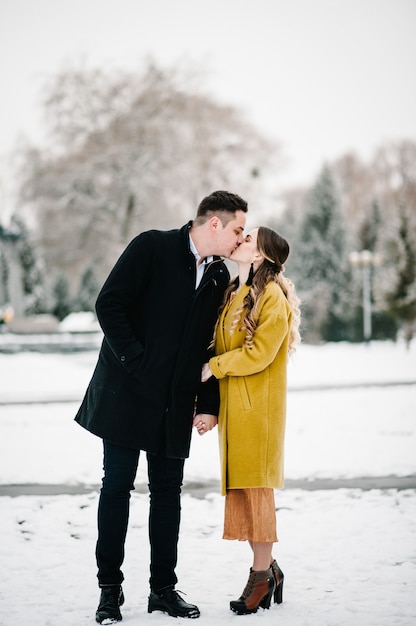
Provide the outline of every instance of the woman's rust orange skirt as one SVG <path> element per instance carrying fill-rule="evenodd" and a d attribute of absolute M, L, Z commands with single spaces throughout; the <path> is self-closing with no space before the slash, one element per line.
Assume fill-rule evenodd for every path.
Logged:
<path fill-rule="evenodd" d="M 274 490 L 271 488 L 251 488 L 247 489 L 228 489 L 225 500 L 224 530 L 223 539 L 250 540 L 254 542 L 274 542 L 278 541 L 276 531 L 276 515 L 274 495 Z"/>

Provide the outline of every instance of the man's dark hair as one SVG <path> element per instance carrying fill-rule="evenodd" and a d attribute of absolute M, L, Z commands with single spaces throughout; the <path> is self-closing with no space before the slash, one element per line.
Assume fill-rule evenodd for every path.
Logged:
<path fill-rule="evenodd" d="M 201 224 L 203 223 L 213 215 L 218 215 L 223 225 L 232 219 L 236 211 L 240 210 L 246 213 L 248 210 L 248 206 L 246 201 L 236 194 L 226 191 L 218 190 L 203 198 L 198 207 L 195 222 Z"/>

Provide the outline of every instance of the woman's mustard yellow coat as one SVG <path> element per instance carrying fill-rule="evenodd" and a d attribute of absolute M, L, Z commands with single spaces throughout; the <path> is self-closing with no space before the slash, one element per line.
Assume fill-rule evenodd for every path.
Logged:
<path fill-rule="evenodd" d="M 259 304 L 259 318 L 251 348 L 244 345 L 245 332 L 237 328 L 230 334 L 235 313 L 241 305 L 250 288 L 245 285 L 239 290 L 234 299 L 222 312 L 217 329 L 215 348 L 216 357 L 211 358 L 209 364 L 214 376 L 220 380 L 220 408 L 218 424 L 221 470 L 222 492 L 224 496 L 227 489 L 264 487 L 273 488 L 283 488 L 284 444 L 286 409 L 288 345 L 291 316 L 291 309 L 283 292 L 276 282 L 267 283 Z"/>

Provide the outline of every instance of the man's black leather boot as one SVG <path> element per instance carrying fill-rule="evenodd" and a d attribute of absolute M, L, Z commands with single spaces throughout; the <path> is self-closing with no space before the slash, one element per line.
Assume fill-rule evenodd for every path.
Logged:
<path fill-rule="evenodd" d="M 160 591 L 159 593 L 151 592 L 149 596 L 148 609 L 148 613 L 158 610 L 168 614 L 173 617 L 196 618 L 200 617 L 200 612 L 197 606 L 184 601 L 178 593 L 172 588 L 168 588 Z"/>
<path fill-rule="evenodd" d="M 110 586 L 105 586 L 101 588 L 101 594 L 99 604 L 96 613 L 96 621 L 101 624 L 105 623 L 108 624 L 114 623 L 122 620 L 122 616 L 119 608 L 124 602 L 124 597 L 121 585 L 112 585 Z"/>

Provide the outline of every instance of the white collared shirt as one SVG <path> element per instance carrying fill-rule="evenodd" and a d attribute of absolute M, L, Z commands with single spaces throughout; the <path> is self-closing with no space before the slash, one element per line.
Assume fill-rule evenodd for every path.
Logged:
<path fill-rule="evenodd" d="M 213 260 L 213 256 L 205 257 L 200 263 L 201 258 L 190 235 L 189 236 L 190 244 L 190 248 L 195 257 L 196 267 L 196 280 L 195 289 L 197 289 L 202 279 L 205 270 L 208 264 Z"/>

